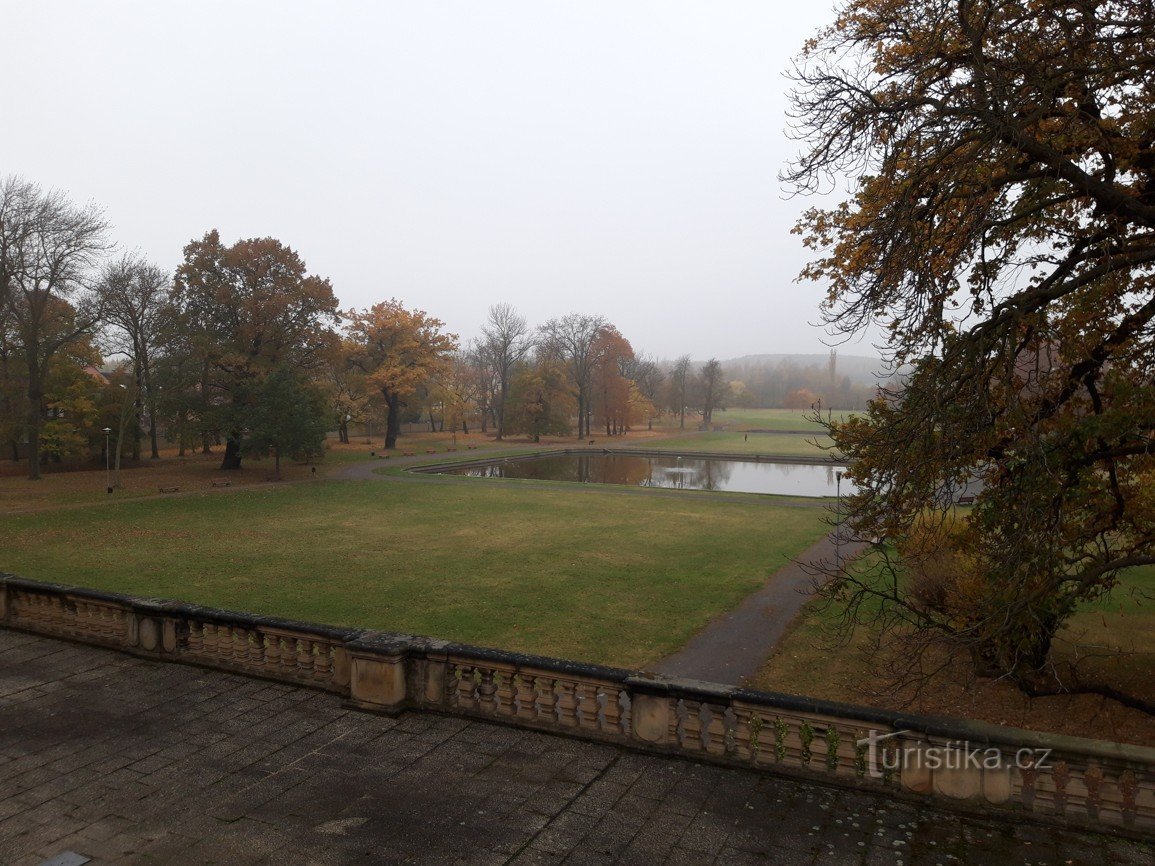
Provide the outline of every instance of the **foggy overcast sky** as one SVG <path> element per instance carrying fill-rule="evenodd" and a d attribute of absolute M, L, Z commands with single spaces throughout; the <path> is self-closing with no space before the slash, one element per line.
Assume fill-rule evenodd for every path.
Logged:
<path fill-rule="evenodd" d="M 330 278 L 344 309 L 395 297 L 440 318 L 464 339 L 476 334 L 490 304 L 511 302 L 534 324 L 570 311 L 603 314 L 640 350 L 668 359 L 687 351 L 698 361 L 761 352 L 824 352 L 817 321 L 821 287 L 792 282 L 807 255 L 789 229 L 808 200 L 787 200 L 776 175 L 797 148 L 784 137 L 788 61 L 818 27 L 834 18 L 831 4 L 780 4 L 750 3 L 66 3 L 11 3 L 5 11 L 6 46 L 0 57 L 6 88 L 0 175 L 14 173 L 104 206 L 118 243 L 174 270 L 186 242 L 216 227 L 226 242 L 269 234 L 295 247 L 313 272 Z M 845 354 L 876 354 L 867 341 L 842 347 Z"/>

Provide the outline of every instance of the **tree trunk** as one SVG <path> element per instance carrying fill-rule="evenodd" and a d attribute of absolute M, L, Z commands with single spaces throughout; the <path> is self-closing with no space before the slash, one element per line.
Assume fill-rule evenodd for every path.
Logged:
<path fill-rule="evenodd" d="M 239 433 L 233 433 L 228 435 L 226 442 L 225 453 L 219 469 L 228 471 L 241 469 L 241 437 Z"/>
<path fill-rule="evenodd" d="M 158 433 L 155 415 L 155 408 L 150 408 L 149 413 L 149 424 L 150 456 L 151 459 L 159 459 Z"/>
<path fill-rule="evenodd" d="M 396 449 L 396 443 L 399 432 L 400 418 L 400 403 L 398 395 L 391 394 L 383 388 L 382 392 L 387 404 L 387 419 L 385 445 L 386 449 Z"/>
<path fill-rule="evenodd" d="M 159 459 L 158 427 L 156 417 L 156 401 L 147 354 L 142 354 L 142 368 L 145 399 L 145 403 L 149 418 L 149 425 L 148 432 L 150 443 L 150 459 Z"/>
<path fill-rule="evenodd" d="M 29 384 L 28 389 L 28 437 L 29 445 L 28 464 L 30 480 L 39 480 L 41 476 L 40 458 L 41 442 L 42 405 L 43 397 L 40 381 L 40 366 L 36 357 L 37 347 L 30 347 L 28 357 Z"/>
<path fill-rule="evenodd" d="M 275 465 L 274 476 L 273 480 L 277 481 L 281 481 L 280 463 L 281 465 L 281 451 L 280 447 L 274 447 Z"/>
<path fill-rule="evenodd" d="M 497 429 L 496 440 L 499 441 L 503 440 L 505 428 L 504 429 L 505 412 L 508 396 L 508 382 L 503 381 L 500 389 L 499 396 L 500 402 L 496 409 L 495 418 Z"/>
<path fill-rule="evenodd" d="M 202 364 L 202 371 L 200 387 L 201 400 L 207 400 L 208 390 L 208 380 L 209 364 L 206 359 Z M 211 454 L 210 439 L 210 432 L 206 429 L 202 434 L 202 454 L 206 455 Z"/>
<path fill-rule="evenodd" d="M 143 388 L 143 371 L 139 361 L 134 364 L 134 379 L 136 391 L 133 403 L 132 458 L 138 463 L 141 456 L 141 434 L 143 415 L 143 404 L 142 400 Z M 139 359 L 139 348 L 136 355 Z"/>
<path fill-rule="evenodd" d="M 121 487 L 120 474 L 121 459 L 123 447 L 123 440 L 125 421 L 124 414 L 122 413 L 120 426 L 117 433 L 113 472 L 113 486 L 118 489 Z"/>

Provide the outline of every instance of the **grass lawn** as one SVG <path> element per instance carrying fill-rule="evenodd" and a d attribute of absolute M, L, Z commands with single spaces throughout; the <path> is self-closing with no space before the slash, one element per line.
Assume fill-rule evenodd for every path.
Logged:
<path fill-rule="evenodd" d="M 711 500 L 704 496 L 651 496 L 593 489 L 560 490 L 555 486 L 450 483 L 432 479 L 422 483 L 326 481 L 287 486 L 268 485 L 221 494 L 124 502 L 104 507 L 0 516 L 0 569 L 30 577 L 316 621 L 419 633 L 499 647 L 626 666 L 642 666 L 675 650 L 713 617 L 733 607 L 778 567 L 823 535 L 822 509 L 789 507 L 752 496 L 749 503 Z"/>
<path fill-rule="evenodd" d="M 762 430 L 821 432 L 823 428 L 809 417 L 813 414 L 811 410 L 769 409 L 750 409 L 732 408 L 723 411 L 715 412 L 713 418 L 713 426 L 724 426 L 729 430 L 741 431 Z M 840 419 L 852 413 L 842 412 L 834 412 L 832 417 Z M 694 427 L 699 419 L 695 416 Z M 687 426 L 691 417 L 687 416 Z M 824 411 L 823 416 L 827 417 L 828 413 Z"/>
<path fill-rule="evenodd" d="M 808 419 L 809 411 L 778 409 L 731 409 L 715 413 L 711 431 L 700 431 L 696 428 L 700 420 L 697 416 L 687 416 L 685 429 L 678 428 L 678 417 L 664 416 L 641 441 L 622 444 L 638 444 L 650 447 L 710 451 L 739 454 L 828 457 L 830 453 L 822 448 L 833 444 L 820 425 Z"/>
<path fill-rule="evenodd" d="M 739 454 L 751 454 L 824 458 L 833 453 L 823 450 L 820 445 L 831 445 L 832 441 L 822 433 L 752 433 L 711 431 L 707 432 L 689 432 L 658 437 L 640 442 L 623 443 L 663 449 L 679 449 Z"/>
<path fill-rule="evenodd" d="M 838 645 L 835 634 L 836 610 L 819 611 L 813 605 L 806 607 L 752 683 L 755 687 L 886 708 L 909 702 L 910 708 L 927 714 L 974 718 L 996 723 L 1079 736 L 1088 736 L 1155 746 L 1155 726 L 1149 716 L 1095 696 L 1078 695 L 1030 699 L 1009 684 L 973 678 L 964 667 L 948 669 L 935 676 L 921 694 L 895 696 L 877 688 L 878 678 L 865 652 L 869 644 L 868 635 L 860 631 L 846 645 Z M 1155 702 L 1155 683 L 1150 674 L 1155 665 L 1155 566 L 1128 570 L 1109 597 L 1087 605 L 1073 617 L 1058 638 L 1053 653 L 1057 659 L 1072 658 L 1077 651 L 1085 660 L 1081 668 L 1087 680 L 1103 682 Z"/>

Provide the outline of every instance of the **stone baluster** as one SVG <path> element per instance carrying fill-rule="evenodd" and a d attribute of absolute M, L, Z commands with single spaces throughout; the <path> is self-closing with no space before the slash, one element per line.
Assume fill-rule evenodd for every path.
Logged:
<path fill-rule="evenodd" d="M 312 658 L 309 641 L 298 638 L 295 642 L 296 662 L 296 668 L 302 674 L 307 674 L 311 673 L 312 663 Z"/>
<path fill-rule="evenodd" d="M 483 713 L 494 715 L 497 711 L 497 688 L 495 682 L 495 670 L 490 667 L 480 668 L 480 682 L 477 689 L 478 693 L 479 708 Z"/>
<path fill-rule="evenodd" d="M 296 670 L 297 664 L 297 658 L 295 640 L 281 635 L 278 639 L 280 660 L 282 669 L 290 675 Z"/>
<path fill-rule="evenodd" d="M 537 722 L 556 723 L 556 698 L 554 678 L 539 676 L 534 678 L 534 689 L 536 693 L 535 708 L 535 714 Z"/>
<path fill-rule="evenodd" d="M 558 698 L 556 704 L 556 721 L 560 726 L 570 728 L 576 727 L 579 723 L 577 712 L 578 706 L 575 683 L 568 680 L 558 680 Z"/>
<path fill-rule="evenodd" d="M 631 720 L 632 700 L 627 689 L 618 690 L 617 697 L 617 703 L 619 708 L 618 721 L 618 728 L 620 733 L 628 737 L 632 735 Z"/>
<path fill-rule="evenodd" d="M 670 739 L 677 744 L 680 749 L 686 747 L 688 737 L 687 728 L 687 721 L 690 713 L 685 700 L 679 698 L 675 704 L 674 711 L 670 717 Z"/>
<path fill-rule="evenodd" d="M 458 665 L 457 688 L 458 693 L 456 703 L 461 709 L 472 710 L 476 709 L 478 704 L 476 690 L 475 667 L 466 665 Z"/>
<path fill-rule="evenodd" d="M 1062 815 L 1066 812 L 1068 796 L 1067 792 L 1070 776 L 1070 768 L 1066 761 L 1061 760 L 1055 763 L 1051 773 L 1054 790 L 1054 809 L 1057 814 Z"/>
<path fill-rule="evenodd" d="M 722 744 L 724 753 L 729 756 L 735 756 L 738 751 L 737 731 L 738 727 L 738 719 L 732 707 L 727 707 L 722 716 Z"/>
<path fill-rule="evenodd" d="M 197 621 L 189 621 L 188 644 L 189 653 L 198 654 L 202 654 L 204 643 L 203 624 Z"/>
<path fill-rule="evenodd" d="M 240 627 L 233 627 L 231 631 L 231 646 L 233 659 L 239 662 L 244 662 L 248 657 L 248 631 Z"/>
<path fill-rule="evenodd" d="M 1119 777 L 1119 787 L 1122 799 L 1121 806 L 1121 813 L 1124 826 L 1129 828 L 1134 826 L 1137 809 L 1137 801 L 1139 790 L 1138 781 L 1135 773 L 1131 770 L 1126 770 Z"/>
<path fill-rule="evenodd" d="M 280 667 L 282 663 L 281 652 L 281 639 L 279 635 L 272 635 L 266 634 L 264 638 L 265 650 L 265 660 L 267 665 L 274 670 Z"/>
<path fill-rule="evenodd" d="M 453 662 L 447 662 L 446 666 L 445 683 L 445 700 L 449 707 L 456 707 L 458 699 L 458 688 L 459 672 L 457 664 Z"/>
<path fill-rule="evenodd" d="M 536 716 L 536 695 L 532 686 L 532 677 L 519 673 L 515 675 L 515 699 L 516 717 L 526 721 L 533 721 Z"/>
<path fill-rule="evenodd" d="M 502 716 L 512 716 L 516 713 L 515 702 L 515 689 L 512 673 L 503 671 L 497 674 L 497 687 L 495 695 L 496 709 L 497 713 Z"/>
<path fill-rule="evenodd" d="M 598 694 L 596 685 L 588 682 L 578 682 L 575 688 L 576 711 L 579 727 L 584 730 L 597 730 L 599 726 L 599 709 L 597 701 Z"/>
<path fill-rule="evenodd" d="M 1085 784 L 1087 791 L 1086 809 L 1088 816 L 1098 821 L 1102 797 L 1103 771 L 1098 765 L 1092 765 L 1087 767 L 1083 774 Z M 1025 801 L 1026 781 L 1024 776 L 1023 784 Z"/>
<path fill-rule="evenodd" d="M 708 752 L 715 751 L 715 736 L 716 714 L 713 707 L 709 703 L 701 702 L 698 712 L 699 732 L 699 740 L 702 750 Z"/>
<path fill-rule="evenodd" d="M 332 672 L 332 649 L 330 644 L 326 643 L 316 643 L 314 646 L 314 678 L 323 681 L 327 681 L 331 678 Z"/>

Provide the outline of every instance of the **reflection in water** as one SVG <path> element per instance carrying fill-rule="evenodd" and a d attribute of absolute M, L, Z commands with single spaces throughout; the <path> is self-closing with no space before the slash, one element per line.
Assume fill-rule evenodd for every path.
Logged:
<path fill-rule="evenodd" d="M 467 475 L 472 477 L 515 478 L 700 490 L 780 494 L 813 497 L 834 496 L 836 491 L 836 473 L 844 467 L 829 465 L 759 462 L 737 459 L 708 459 L 670 456 L 582 453 L 502 460 L 478 466 L 440 470 L 445 474 Z M 850 483 L 844 480 L 842 486 L 844 495 L 853 492 Z"/>

